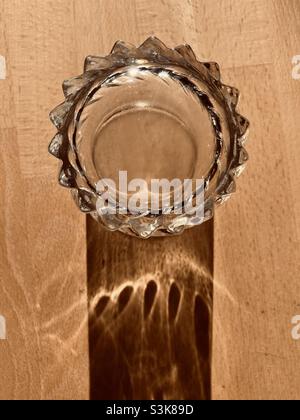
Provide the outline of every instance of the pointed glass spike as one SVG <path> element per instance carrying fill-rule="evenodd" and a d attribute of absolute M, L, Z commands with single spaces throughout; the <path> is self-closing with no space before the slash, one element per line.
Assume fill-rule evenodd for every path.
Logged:
<path fill-rule="evenodd" d="M 215 62 L 207 62 L 203 64 L 208 68 L 208 69 L 211 75 L 218 81 L 220 81 L 221 77 L 221 74 L 219 65 Z"/>
<path fill-rule="evenodd" d="M 176 46 L 175 51 L 181 55 L 181 56 L 187 63 L 188 64 L 192 66 L 199 72 L 205 76 L 206 76 L 209 71 L 205 63 L 199 61 L 190 45 L 187 44 L 185 45 Z"/>
<path fill-rule="evenodd" d="M 53 138 L 53 139 L 50 144 L 48 149 L 50 154 L 57 158 L 60 158 L 62 155 L 61 151 L 63 147 L 63 135 L 59 133 Z"/>
<path fill-rule="evenodd" d="M 101 214 L 101 219 L 104 224 L 108 229 L 112 231 L 116 231 L 122 227 L 122 223 L 118 218 L 116 215 L 110 214 Z"/>
<path fill-rule="evenodd" d="M 230 199 L 232 194 L 223 194 L 219 196 L 218 197 L 216 200 L 216 205 L 218 206 L 224 204 L 226 202 Z"/>
<path fill-rule="evenodd" d="M 72 104 L 68 102 L 63 102 L 65 103 L 61 104 L 53 110 L 50 114 L 50 118 L 52 122 L 56 127 L 56 128 L 61 129 L 63 126 L 65 122 L 69 112 L 72 106 Z"/>
<path fill-rule="evenodd" d="M 244 170 L 249 159 L 249 156 L 247 152 L 244 147 L 240 147 L 240 150 L 238 151 L 237 162 L 235 168 L 233 168 L 234 174 L 237 177 L 239 177 L 242 173 Z"/>
<path fill-rule="evenodd" d="M 175 221 L 168 226 L 168 232 L 172 233 L 173 234 L 179 234 L 184 230 L 186 225 L 188 225 L 188 223 L 190 219 L 188 216 L 184 216 L 177 218 Z"/>
<path fill-rule="evenodd" d="M 74 197 L 76 203 L 82 212 L 87 213 L 93 212 L 95 208 L 95 204 L 93 199 L 93 195 L 88 191 L 81 189 L 77 190 L 79 191 L 75 190 L 73 192 L 73 199 Z"/>
<path fill-rule="evenodd" d="M 211 208 L 209 208 L 205 211 L 204 216 L 204 222 L 210 220 L 212 217 L 213 219 L 214 214 L 214 210 L 213 208 L 214 204 L 212 202 L 211 204 Z"/>
<path fill-rule="evenodd" d="M 132 231 L 136 234 L 141 238 L 144 239 L 148 239 L 158 228 L 159 227 L 157 223 L 147 224 L 142 222 L 144 221 L 140 220 L 133 220 L 130 224 Z"/>
<path fill-rule="evenodd" d="M 242 144 L 245 142 L 248 134 L 249 128 L 250 123 L 249 122 L 246 118 L 241 115 L 237 114 L 236 119 L 237 117 L 237 124 L 239 129 L 240 137 L 241 138 L 239 138 Z"/>
<path fill-rule="evenodd" d="M 222 86 L 222 90 L 226 97 L 230 102 L 232 106 L 236 107 L 238 105 L 240 93 L 239 94 L 239 90 L 231 86 L 223 85 Z"/>
<path fill-rule="evenodd" d="M 89 56 L 85 58 L 84 70 L 85 72 L 93 70 L 102 70 L 110 68 L 111 64 L 111 61 L 106 57 Z"/>
<path fill-rule="evenodd" d="M 226 184 L 225 189 L 226 194 L 233 194 L 236 190 L 236 183 L 234 177 L 232 175 L 228 175 L 228 180 Z"/>
<path fill-rule="evenodd" d="M 66 98 L 74 95 L 78 92 L 88 83 L 88 79 L 83 76 L 79 76 L 65 81 L 63 83 L 63 91 Z"/>
<path fill-rule="evenodd" d="M 191 46 L 187 44 L 183 45 L 180 45 L 175 48 L 175 52 L 176 50 L 181 56 L 187 60 L 193 59 L 191 60 L 197 60 L 196 56 Z"/>
<path fill-rule="evenodd" d="M 229 173 L 223 182 L 222 192 L 219 194 L 216 200 L 216 205 L 219 205 L 225 203 L 231 196 L 236 190 L 236 184 L 235 180 L 234 175 Z"/>
<path fill-rule="evenodd" d="M 235 176 L 238 177 L 242 174 L 246 167 L 246 162 L 245 164 L 237 166 L 237 167 L 233 169 L 234 173 Z"/>
<path fill-rule="evenodd" d="M 187 223 L 187 226 L 194 227 L 192 226 L 197 226 L 203 223 L 205 220 L 204 215 L 203 217 L 197 216 L 193 217 L 191 217 Z"/>
<path fill-rule="evenodd" d="M 249 158 L 249 154 L 248 153 L 244 147 L 241 147 L 240 151 L 239 152 L 239 163 L 242 164 L 246 164 L 244 163 L 248 162 Z"/>
<path fill-rule="evenodd" d="M 111 53 L 113 54 L 117 53 L 118 54 L 126 54 L 130 51 L 135 49 L 136 47 L 132 44 L 120 40 L 118 41 L 117 41 L 112 49 Z"/>
<path fill-rule="evenodd" d="M 75 176 L 71 167 L 66 165 L 63 165 L 59 175 L 59 181 L 60 185 L 66 188 L 76 188 L 76 185 Z"/>
<path fill-rule="evenodd" d="M 144 50 L 149 50 L 153 52 L 162 53 L 168 51 L 168 49 L 166 45 L 156 37 L 155 36 L 151 36 L 153 37 L 150 37 L 144 42 L 140 45 L 139 49 Z"/>

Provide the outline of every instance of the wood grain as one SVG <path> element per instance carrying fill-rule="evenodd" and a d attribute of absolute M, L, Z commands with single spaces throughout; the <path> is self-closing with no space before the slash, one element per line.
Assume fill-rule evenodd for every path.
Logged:
<path fill-rule="evenodd" d="M 298 138 L 300 121 L 297 115 L 300 109 L 300 83 L 292 79 L 292 57 L 298 53 L 300 44 L 300 2 L 290 0 L 264 3 L 268 9 L 260 21 L 263 28 L 263 19 L 268 18 L 269 35 L 268 39 L 271 63 L 264 63 L 250 67 L 246 65 L 227 69 L 225 76 L 228 81 L 243 87 L 242 109 L 252 122 L 251 138 L 248 147 L 251 159 L 246 175 L 241 180 L 238 196 L 217 217 L 215 223 L 215 271 L 214 376 L 214 398 L 249 399 L 299 399 L 300 372 L 299 368 L 300 343 L 291 339 L 291 318 L 299 312 L 299 255 L 300 251 L 299 234 L 299 182 L 300 178 L 299 161 L 300 148 Z"/>
<path fill-rule="evenodd" d="M 65 192 L 57 188 L 57 164 L 47 154 L 47 144 L 54 132 L 48 121 L 48 111 L 62 99 L 58 82 L 76 66 L 76 54 L 73 42 L 73 25 L 67 26 L 73 10 L 71 2 L 2 1 L 0 5 L 0 49 L 7 62 L 7 80 L 1 81 L 0 144 L 1 174 L 0 223 L 1 227 L 0 312 L 6 317 L 8 340 L 0 343 L 1 352 L 0 363 L 1 369 L 0 398 L 25 399 L 79 398 L 88 395 L 88 365 L 86 329 L 80 327 L 86 318 L 85 221 L 66 197 Z"/>
<path fill-rule="evenodd" d="M 87 279 L 85 218 L 76 210 L 67 192 L 56 186 L 57 163 L 47 155 L 47 143 L 54 133 L 47 118 L 48 111 L 62 100 L 60 82 L 81 72 L 83 59 L 87 54 L 106 54 L 116 39 L 123 39 L 137 44 L 153 33 L 172 46 L 188 41 L 199 56 L 219 62 L 223 70 L 224 80 L 240 88 L 243 94 L 241 110 L 253 123 L 248 148 L 251 158 L 248 169 L 239 182 L 238 194 L 218 212 L 215 221 L 214 278 L 213 399 L 300 399 L 299 343 L 291 339 L 291 318 L 300 313 L 299 288 L 298 284 L 300 244 L 299 227 L 300 210 L 299 179 L 300 81 L 292 79 L 292 57 L 300 54 L 300 0 L 154 0 L 150 2 L 144 0 L 3 0 L 0 4 L 0 54 L 7 59 L 7 79 L 0 82 L 0 314 L 7 318 L 8 341 L 0 341 L 0 399 L 89 399 Z"/>

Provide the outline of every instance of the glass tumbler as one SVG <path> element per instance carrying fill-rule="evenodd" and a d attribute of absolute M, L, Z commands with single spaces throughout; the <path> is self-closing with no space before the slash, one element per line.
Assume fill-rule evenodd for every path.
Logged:
<path fill-rule="evenodd" d="M 62 161 L 59 179 L 61 185 L 72 190 L 72 194 L 80 210 L 91 215 L 108 229 L 117 230 L 142 238 L 178 234 L 213 217 L 215 207 L 228 199 L 235 190 L 235 180 L 242 172 L 248 159 L 244 145 L 248 132 L 249 122 L 237 112 L 239 90 L 222 83 L 218 63 L 198 61 L 191 47 L 187 45 L 179 46 L 174 49 L 167 48 L 158 38 L 151 37 L 138 47 L 119 41 L 114 46 L 110 54 L 105 57 L 86 57 L 83 75 L 64 82 L 63 87 L 65 101 L 51 112 L 50 118 L 58 130 L 49 147 L 50 153 Z"/>

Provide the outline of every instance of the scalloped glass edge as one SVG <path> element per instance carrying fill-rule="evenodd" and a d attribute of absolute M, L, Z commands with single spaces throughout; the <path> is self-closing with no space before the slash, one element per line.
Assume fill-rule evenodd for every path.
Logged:
<path fill-rule="evenodd" d="M 105 57 L 89 56 L 85 59 L 83 74 L 63 82 L 63 92 L 66 100 L 50 113 L 50 119 L 58 131 L 49 145 L 49 153 L 62 162 L 58 180 L 61 186 L 71 189 L 73 197 L 78 207 L 82 212 L 91 214 L 96 220 L 112 231 L 119 231 L 145 239 L 151 236 L 162 236 L 180 234 L 187 228 L 195 226 L 192 216 L 182 215 L 174 217 L 166 216 L 154 217 L 150 214 L 141 216 L 140 218 L 121 215 L 108 215 L 100 218 L 96 210 L 97 195 L 85 183 L 82 175 L 74 163 L 73 151 L 69 135 L 69 127 L 74 116 L 76 104 L 88 95 L 90 89 L 95 82 L 103 80 L 114 70 L 126 66 L 145 62 L 164 65 L 176 64 L 194 72 L 209 86 L 216 90 L 228 106 L 235 122 L 234 132 L 230 140 L 235 153 L 220 184 L 216 189 L 214 195 L 205 200 L 204 215 L 202 223 L 212 218 L 214 214 L 215 207 L 227 201 L 236 190 L 236 179 L 244 170 L 249 157 L 244 147 L 249 131 L 249 121 L 237 112 L 240 93 L 236 88 L 222 83 L 219 65 L 214 62 L 203 62 L 198 60 L 190 45 L 181 45 L 171 49 L 156 37 L 150 37 L 138 47 L 122 41 L 117 41 L 109 55 Z"/>

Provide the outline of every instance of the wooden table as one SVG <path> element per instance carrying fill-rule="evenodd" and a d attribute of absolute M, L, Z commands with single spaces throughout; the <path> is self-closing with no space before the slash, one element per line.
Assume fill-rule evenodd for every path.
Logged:
<path fill-rule="evenodd" d="M 297 78 L 296 56 L 300 54 L 300 0 L 294 0 L 101 0 L 2 0 L 0 4 L 0 55 L 6 59 L 6 80 L 0 80 L 0 314 L 6 318 L 7 340 L 0 341 L 0 399 L 89 399 L 88 302 L 88 278 L 92 263 L 88 245 L 93 238 L 91 222 L 78 212 L 66 191 L 58 187 L 56 182 L 57 164 L 47 153 L 47 144 L 55 132 L 48 121 L 48 112 L 62 100 L 60 81 L 80 73 L 85 56 L 89 54 L 107 54 L 116 39 L 123 39 L 139 45 L 147 36 L 155 34 L 168 45 L 173 46 L 186 42 L 191 44 L 199 57 L 217 61 L 222 67 L 224 81 L 240 88 L 243 94 L 240 109 L 250 120 L 252 125 L 248 148 L 251 158 L 246 174 L 240 179 L 237 195 L 217 213 L 214 223 L 205 228 L 214 238 L 213 268 L 214 286 L 212 381 L 212 398 L 217 399 L 300 399 L 300 342 L 292 338 L 292 318 L 300 313 L 300 218 L 300 140 L 300 82 Z"/>

